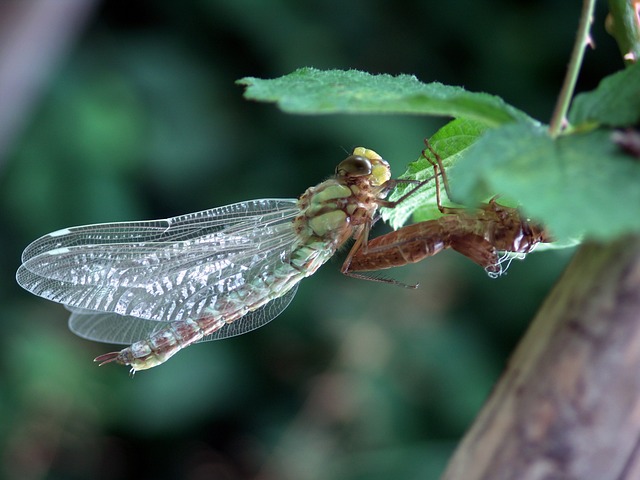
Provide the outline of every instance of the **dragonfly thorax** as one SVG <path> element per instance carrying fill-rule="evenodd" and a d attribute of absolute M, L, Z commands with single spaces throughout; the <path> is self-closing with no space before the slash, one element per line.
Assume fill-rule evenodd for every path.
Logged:
<path fill-rule="evenodd" d="M 356 233 L 361 231 L 361 225 L 371 222 L 378 207 L 378 201 L 387 193 L 384 185 L 390 177 L 390 169 L 388 163 L 372 150 L 358 147 L 353 153 L 339 164 L 334 177 L 314 187 L 309 188 L 301 197 L 298 203 L 301 213 L 296 219 L 294 227 L 298 234 L 306 238 L 315 237 L 336 249 Z"/>

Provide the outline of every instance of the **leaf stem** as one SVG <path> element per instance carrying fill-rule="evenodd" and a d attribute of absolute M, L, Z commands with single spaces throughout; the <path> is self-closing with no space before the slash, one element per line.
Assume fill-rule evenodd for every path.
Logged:
<path fill-rule="evenodd" d="M 590 42 L 589 29 L 592 22 L 595 5 L 595 0 L 583 0 L 583 5 L 576 39 L 562 88 L 559 96 L 550 122 L 549 133 L 551 137 L 556 137 L 560 134 L 566 123 L 566 115 L 575 87 L 584 55 L 585 48 Z"/>

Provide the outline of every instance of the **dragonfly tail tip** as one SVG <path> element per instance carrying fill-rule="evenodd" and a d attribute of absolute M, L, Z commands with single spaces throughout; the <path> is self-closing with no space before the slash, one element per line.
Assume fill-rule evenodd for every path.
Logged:
<path fill-rule="evenodd" d="M 99 366 L 100 366 L 116 361 L 118 357 L 120 352 L 110 352 L 99 356 L 94 359 L 94 362 L 99 362 Z"/>

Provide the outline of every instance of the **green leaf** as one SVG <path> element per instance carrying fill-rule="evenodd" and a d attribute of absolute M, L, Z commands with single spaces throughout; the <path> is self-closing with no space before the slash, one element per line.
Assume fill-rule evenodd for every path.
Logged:
<path fill-rule="evenodd" d="M 458 160 L 466 149 L 487 130 L 487 126 L 475 120 L 460 118 L 450 122 L 435 133 L 429 140 L 430 145 L 439 154 L 446 172 Z M 435 182 L 430 182 L 418 192 L 405 200 L 393 209 L 382 209 L 382 218 L 396 229 L 402 226 L 413 213 L 416 221 L 430 220 L 441 216 L 437 207 Z M 409 164 L 406 172 L 398 178 L 424 181 L 434 176 L 434 166 L 421 154 L 417 160 Z M 412 188 L 412 185 L 400 184 L 396 190 L 390 195 L 389 200 L 397 200 Z M 440 181 L 443 202 L 447 199 Z"/>
<path fill-rule="evenodd" d="M 632 64 L 640 58 L 640 22 L 638 22 L 637 3 L 626 0 L 608 0 L 609 12 L 605 24 L 607 30 L 616 40 L 624 59 L 627 64 Z"/>
<path fill-rule="evenodd" d="M 548 227 L 554 237 L 561 241 L 583 237 L 601 240 L 608 240 L 627 233 L 640 232 L 640 163 L 636 158 L 626 154 L 611 140 L 611 130 L 597 130 L 586 133 L 561 136 L 555 140 L 549 137 L 545 129 L 520 124 L 504 126 L 487 132 L 468 149 L 452 170 L 449 177 L 455 198 L 465 198 L 468 204 L 473 204 L 473 199 L 483 199 L 490 195 L 501 194 L 518 200 L 525 212 Z"/>
<path fill-rule="evenodd" d="M 288 75 L 274 79 L 243 78 L 236 83 L 246 86 L 245 97 L 256 101 L 276 102 L 282 110 L 292 113 L 319 114 L 338 113 L 392 113 L 463 117 L 475 120 L 489 126 L 495 126 L 516 121 L 536 122 L 524 113 L 509 105 L 498 97 L 483 93 L 467 92 L 463 88 L 434 83 L 425 84 L 410 75 L 374 75 L 359 71 L 319 70 L 312 68 L 302 68 Z"/>
<path fill-rule="evenodd" d="M 569 122 L 575 126 L 582 124 L 592 124 L 618 127 L 629 126 L 640 123 L 640 62 L 605 78 L 604 78 L 594 91 L 577 95 L 574 100 L 569 115 Z"/>

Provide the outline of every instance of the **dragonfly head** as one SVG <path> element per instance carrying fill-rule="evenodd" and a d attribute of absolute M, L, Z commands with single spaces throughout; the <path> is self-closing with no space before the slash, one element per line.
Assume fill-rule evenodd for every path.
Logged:
<path fill-rule="evenodd" d="M 336 169 L 336 175 L 343 177 L 354 177 L 369 176 L 373 186 L 379 186 L 385 183 L 391 178 L 390 167 L 388 163 L 374 151 L 363 147 L 358 147 L 354 149 L 353 154 L 341 162 Z"/>

